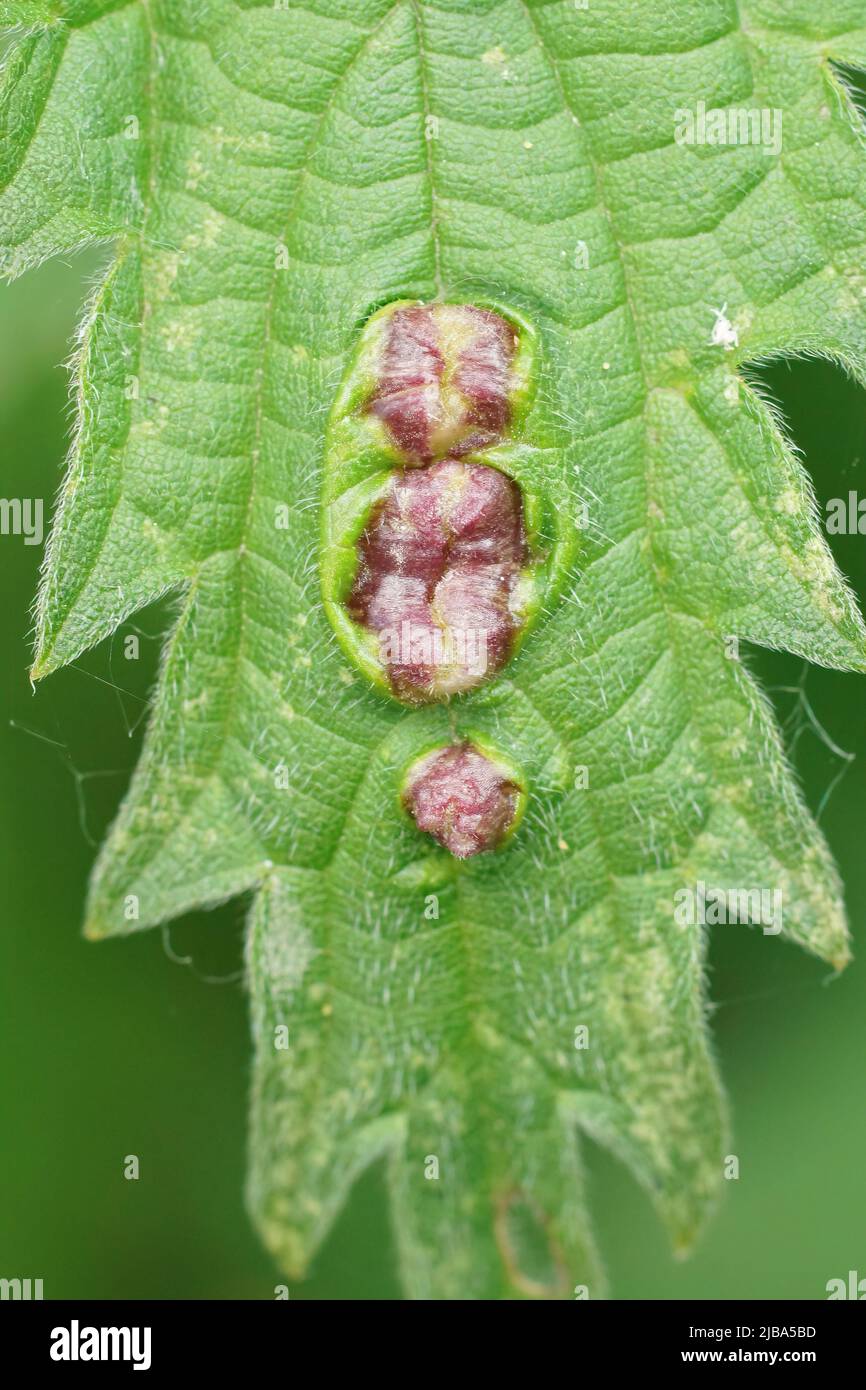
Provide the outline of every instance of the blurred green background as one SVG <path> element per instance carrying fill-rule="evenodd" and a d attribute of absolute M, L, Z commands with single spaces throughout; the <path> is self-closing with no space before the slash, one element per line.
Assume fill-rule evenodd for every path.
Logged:
<path fill-rule="evenodd" d="M 27 677 L 29 616 L 42 550 L 11 535 L 0 539 L 2 655 L 0 855 L 3 859 L 0 1196 L 0 1277 L 43 1278 L 46 1298 L 271 1298 L 279 1276 L 253 1236 L 242 1202 L 249 1042 L 240 967 L 245 903 L 183 919 L 168 930 L 93 946 L 78 935 L 88 870 L 137 757 L 169 605 L 149 610 L 76 666 L 51 677 L 33 695 Z M 817 809 L 845 880 L 857 958 L 841 979 L 791 946 L 741 927 L 716 929 L 710 982 L 717 1052 L 732 1104 L 740 1179 L 727 1183 L 723 1202 L 694 1257 L 675 1262 L 647 1200 L 616 1162 L 587 1143 L 592 1202 L 614 1296 L 622 1298 L 823 1298 L 828 1279 L 866 1270 L 866 1047 L 866 858 L 863 837 L 866 684 L 861 678 L 813 669 L 778 655 L 751 652 L 748 659 L 770 687 L 811 807 Z M 67 358 L 82 298 L 102 259 L 92 252 L 67 264 L 52 263 L 0 292 L 0 427 L 3 497 L 44 497 L 46 514 L 60 480 L 69 427 Z M 810 469 L 820 502 L 866 487 L 866 394 L 827 363 L 797 362 L 764 373 Z M 291 1289 L 292 1298 L 399 1298 L 381 1176 L 374 1170 L 362 1180 L 306 1284 Z M 866 601 L 866 536 L 831 538 L 836 558 Z M 125 660 L 123 637 L 133 630 L 141 635 L 141 658 Z M 123 1159 L 134 1152 L 141 1162 L 140 1180 L 124 1180 Z M 839 757 L 831 741 L 857 760 Z"/>

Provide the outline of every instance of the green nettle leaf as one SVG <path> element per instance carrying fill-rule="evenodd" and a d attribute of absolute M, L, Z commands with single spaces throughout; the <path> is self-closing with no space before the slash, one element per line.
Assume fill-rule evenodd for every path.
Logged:
<path fill-rule="evenodd" d="M 0 110 L 0 242 L 7 275 L 97 238 L 112 242 L 113 258 L 84 315 L 75 372 L 79 420 L 38 598 L 36 678 L 72 660 L 162 593 L 179 595 L 141 763 L 94 871 L 85 929 L 93 939 L 130 932 L 239 893 L 253 894 L 247 947 L 254 1040 L 250 1204 L 265 1241 L 291 1276 L 302 1275 L 361 1168 L 384 1153 L 406 1293 L 417 1298 L 600 1296 L 604 1285 L 587 1220 L 578 1133 L 587 1133 L 621 1155 L 651 1194 L 678 1250 L 688 1248 L 721 1186 L 726 1121 L 706 1028 L 705 925 L 740 917 L 841 967 L 848 952 L 839 878 L 787 764 L 768 702 L 740 659 L 738 642 L 781 648 L 827 666 L 866 670 L 865 629 L 819 530 L 809 480 L 744 367 L 777 354 L 824 354 L 866 382 L 866 158 L 858 115 L 832 62 L 866 64 L 863 0 L 267 0 L 6 0 L 0 18 L 9 27 Z M 530 481 L 544 508 L 577 534 L 566 575 L 502 670 L 467 695 L 413 707 L 374 685 L 338 642 L 321 599 L 319 541 L 328 420 L 372 314 L 394 300 L 509 305 L 537 334 L 539 440 Z M 459 861 L 413 824 L 399 800 L 406 767 L 455 738 L 488 745 L 521 772 L 527 807 L 518 831 L 496 851 Z"/>

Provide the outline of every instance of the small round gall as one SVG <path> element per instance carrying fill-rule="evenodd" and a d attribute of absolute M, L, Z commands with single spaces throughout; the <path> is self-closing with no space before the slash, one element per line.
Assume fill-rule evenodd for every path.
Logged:
<path fill-rule="evenodd" d="M 430 751 L 410 765 L 401 792 L 402 804 L 419 829 L 430 835 L 456 858 L 465 859 L 500 847 L 512 836 L 522 817 L 526 796 L 522 782 L 514 768 L 469 741 L 464 741 Z"/>

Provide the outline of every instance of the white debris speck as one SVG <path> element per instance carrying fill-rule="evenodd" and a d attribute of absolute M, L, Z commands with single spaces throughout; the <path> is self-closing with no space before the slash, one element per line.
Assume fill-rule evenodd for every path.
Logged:
<path fill-rule="evenodd" d="M 728 352 L 738 346 L 739 339 L 737 330 L 727 316 L 727 302 L 719 309 L 713 309 L 715 318 L 710 337 L 710 345 L 721 346 Z"/>

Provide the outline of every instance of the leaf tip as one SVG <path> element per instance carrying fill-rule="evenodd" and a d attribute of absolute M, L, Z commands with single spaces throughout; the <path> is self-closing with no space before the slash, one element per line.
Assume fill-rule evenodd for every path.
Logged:
<path fill-rule="evenodd" d="M 711 1185 L 704 1193 L 699 1206 L 686 1217 L 673 1218 L 669 1216 L 666 1222 L 672 1256 L 678 1262 L 684 1262 L 691 1258 L 701 1241 L 718 1205 L 720 1194 L 720 1179 L 717 1174 L 713 1179 Z"/>
<path fill-rule="evenodd" d="M 36 635 L 32 662 L 28 673 L 31 682 L 34 686 L 57 669 L 63 664 L 63 660 L 56 657 L 54 643 L 48 639 L 48 635 L 42 627 L 41 614 L 37 613 L 36 626 Z"/>
<path fill-rule="evenodd" d="M 285 1222 L 277 1221 L 264 1215 L 250 1204 L 250 1211 L 253 1223 L 265 1247 L 280 1271 L 293 1283 L 303 1282 L 308 1276 L 312 1255 L 312 1251 L 305 1240 L 292 1229 L 288 1229 Z"/>

